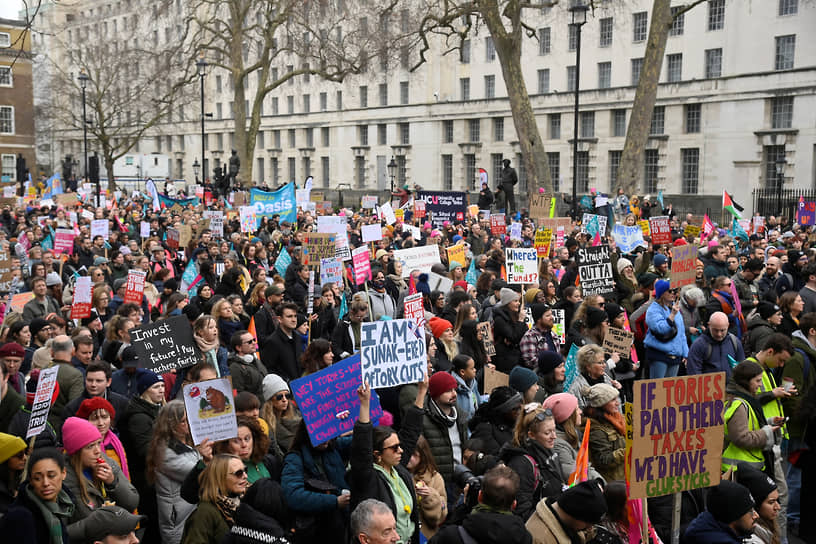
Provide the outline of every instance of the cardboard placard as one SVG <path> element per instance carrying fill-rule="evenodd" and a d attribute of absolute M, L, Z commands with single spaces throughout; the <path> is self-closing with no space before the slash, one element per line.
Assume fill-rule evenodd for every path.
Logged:
<path fill-rule="evenodd" d="M 606 353 L 618 353 L 624 357 L 628 357 L 630 351 L 634 340 L 634 333 L 617 327 L 609 327 L 604 337 L 602 348 Z"/>
<path fill-rule="evenodd" d="M 27 291 L 28 292 L 19 293 L 12 295 L 10 305 L 13 312 L 22 313 L 24 307 L 26 303 L 34 298 L 33 292 Z"/>
<path fill-rule="evenodd" d="M 650 218 L 649 223 L 653 246 L 664 244 L 670 245 L 672 242 L 670 220 L 668 216 L 659 216 Z"/>
<path fill-rule="evenodd" d="M 572 226 L 572 220 L 568 217 L 555 217 L 551 218 L 543 218 L 538 220 L 538 224 L 539 228 L 551 228 L 555 233 L 559 227 L 563 227 L 564 231 L 568 233 L 571 232 Z"/>
<path fill-rule="evenodd" d="M 484 394 L 489 395 L 492 391 L 498 387 L 509 385 L 509 375 L 489 367 L 485 365 L 484 372 Z"/>
<path fill-rule="evenodd" d="M 76 278 L 71 309 L 71 319 L 80 319 L 90 317 L 92 304 L 92 279 L 89 275 Z"/>
<path fill-rule="evenodd" d="M 335 233 L 320 233 L 308 232 L 303 239 L 304 241 L 302 253 L 302 264 L 312 269 L 317 270 L 320 265 L 321 259 L 335 258 L 336 252 Z"/>
<path fill-rule="evenodd" d="M 438 245 L 434 244 L 418 246 L 411 248 L 395 250 L 393 258 L 402 263 L 402 277 L 407 278 L 415 270 L 426 273 L 430 272 L 432 266 L 441 262 Z"/>
<path fill-rule="evenodd" d="M 209 228 L 212 232 L 213 238 L 223 238 L 224 234 L 224 216 L 222 211 L 205 210 L 202 215 L 203 218 L 209 220 Z M 206 227 L 202 226 L 202 230 Z"/>
<path fill-rule="evenodd" d="M 678 288 L 695 283 L 696 278 L 696 264 L 698 249 L 696 245 L 690 244 L 672 247 L 672 258 L 670 284 L 671 289 Z"/>
<path fill-rule="evenodd" d="M 448 259 L 449 268 L 457 265 L 463 267 L 467 267 L 466 253 L 466 249 L 464 244 L 460 243 L 453 246 L 446 248 Z"/>
<path fill-rule="evenodd" d="M 50 411 L 54 389 L 57 382 L 57 377 L 59 369 L 59 364 L 45 369 L 43 369 L 40 373 L 35 394 L 34 401 L 31 407 L 31 412 L 28 426 L 26 434 L 26 440 L 41 433 L 46 428 L 48 415 Z"/>
<path fill-rule="evenodd" d="M 534 194 L 530 196 L 530 205 L 529 216 L 534 219 L 543 218 L 548 218 L 551 206 L 551 195 L 541 194 Z"/>
<path fill-rule="evenodd" d="M 207 439 L 214 442 L 231 439 L 237 436 L 237 421 L 232 390 L 232 384 L 230 376 L 183 385 L 183 396 L 191 435 L 194 445 L 198 445 Z"/>
<path fill-rule="evenodd" d="M 505 214 L 497 214 L 499 213 L 490 215 L 490 224 L 491 234 L 495 236 L 503 235 L 507 233 L 506 225 Z"/>
<path fill-rule="evenodd" d="M 608 245 L 601 245 L 592 247 L 578 248 L 576 256 L 582 293 L 584 297 L 591 295 L 604 295 L 615 292 L 615 285 L 611 262 L 610 250 Z"/>
<path fill-rule="evenodd" d="M 718 485 L 721 475 L 721 463 L 724 435 L 723 413 L 726 378 L 724 372 L 638 381 L 634 388 L 633 419 L 633 437 L 630 472 L 629 499 L 653 497 L 677 493 L 687 490 Z"/>
<path fill-rule="evenodd" d="M 184 248 L 188 247 L 192 239 L 192 229 L 190 225 L 181 225 L 178 230 L 179 232 L 179 243 L 180 247 Z M 202 226 L 202 229 L 209 228 L 205 226 Z"/>
<path fill-rule="evenodd" d="M 131 329 L 130 333 L 132 344 L 138 356 L 141 368 L 146 368 L 158 374 L 163 374 L 172 370 L 192 366 L 200 361 L 196 353 L 193 332 L 189 321 L 186 316 L 181 315 Z"/>
<path fill-rule="evenodd" d="M 490 322 L 485 321 L 477 323 L 477 329 L 481 334 L 481 340 L 487 354 L 489 357 L 495 356 L 496 353 L 493 335 L 492 327 Z"/>
<path fill-rule="evenodd" d="M 352 430 L 359 415 L 360 403 L 356 391 L 362 384 L 362 373 L 359 353 L 331 365 L 315 373 L 292 381 L 290 386 L 305 423 L 313 447 L 319 445 Z M 382 411 L 376 391 L 371 391 L 370 412 L 372 423 L 376 425 L 382 415 Z"/>
<path fill-rule="evenodd" d="M 427 358 L 424 331 L 418 328 L 412 319 L 399 319 L 366 323 L 362 323 L 361 342 L 361 361 L 363 382 L 370 384 L 372 389 L 387 388 L 405 384 L 421 382 L 427 371 Z"/>
<path fill-rule="evenodd" d="M 5 293 L 9 293 L 17 271 L 19 271 L 19 266 L 16 271 L 13 265 L 9 253 L 0 253 L 0 292 Z"/>
<path fill-rule="evenodd" d="M 405 319 L 411 320 L 416 324 L 418 329 L 423 330 L 426 324 L 425 311 L 423 304 L 423 297 L 422 293 L 414 293 L 416 294 L 406 296 L 404 299 L 404 313 Z"/>
<path fill-rule="evenodd" d="M 505 248 L 506 260 L 507 284 L 538 284 L 538 257 L 536 248 Z"/>
<path fill-rule="evenodd" d="M 372 278 L 370 263 L 370 254 L 366 246 L 362 246 L 352 250 L 352 256 L 355 280 L 355 285 L 361 285 L 366 281 Z"/>
<path fill-rule="evenodd" d="M 143 297 L 146 277 L 146 272 L 141 270 L 129 270 L 126 280 L 126 290 L 124 298 L 124 303 L 134 303 L 140 305 Z"/>
<path fill-rule="evenodd" d="M 54 196 L 55 200 L 58 206 L 71 207 L 79 202 L 78 196 L 74 193 L 63 193 Z"/>

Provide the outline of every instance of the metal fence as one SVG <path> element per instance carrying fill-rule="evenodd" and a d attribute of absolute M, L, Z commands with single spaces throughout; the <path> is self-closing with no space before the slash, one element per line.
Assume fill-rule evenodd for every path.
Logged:
<path fill-rule="evenodd" d="M 798 203 L 801 196 L 807 201 L 816 200 L 816 189 L 784 189 L 780 191 L 775 188 L 758 188 L 753 190 L 753 211 L 759 215 L 767 217 L 771 215 L 778 216 L 780 215 L 789 219 L 794 218 L 797 210 Z"/>

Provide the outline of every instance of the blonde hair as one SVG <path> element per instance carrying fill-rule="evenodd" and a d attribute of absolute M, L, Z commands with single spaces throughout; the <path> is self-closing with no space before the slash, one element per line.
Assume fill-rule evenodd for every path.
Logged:
<path fill-rule="evenodd" d="M 579 372 L 586 372 L 596 361 L 598 353 L 599 354 L 603 355 L 604 353 L 601 347 L 596 344 L 587 344 L 578 350 L 576 359 L 577 359 L 578 368 Z"/>
<path fill-rule="evenodd" d="M 199 496 L 201 500 L 216 503 L 221 497 L 228 495 L 228 484 L 229 464 L 230 460 L 235 459 L 243 463 L 239 457 L 231 454 L 216 454 L 199 476 Z"/>
<path fill-rule="evenodd" d="M 79 488 L 80 496 L 83 503 L 88 504 L 91 502 L 90 496 L 88 492 L 88 484 L 89 484 L 101 491 L 104 482 L 98 479 L 95 472 L 93 472 L 94 475 L 90 481 L 84 474 L 84 468 L 81 463 L 81 459 L 82 449 L 81 449 L 69 456 L 69 464 L 77 476 L 77 484 Z"/>
<path fill-rule="evenodd" d="M 211 313 L 211 316 L 217 321 L 222 318 L 220 314 L 222 309 L 225 305 L 232 306 L 230 302 L 226 298 L 222 298 L 213 305 Z M 240 320 L 233 311 L 232 318 L 228 320 L 234 322 Z"/>
<path fill-rule="evenodd" d="M 542 424 L 548 419 L 554 420 L 552 413 L 543 419 L 536 419 L 539 414 L 548 411 L 539 403 L 535 402 L 524 405 L 515 425 L 513 437 L 513 445 L 517 447 L 523 447 L 526 443 L 529 431 L 535 432 L 538 426 Z"/>

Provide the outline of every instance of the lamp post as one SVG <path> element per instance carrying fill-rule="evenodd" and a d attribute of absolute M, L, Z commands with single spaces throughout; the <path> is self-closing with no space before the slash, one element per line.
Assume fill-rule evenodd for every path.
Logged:
<path fill-rule="evenodd" d="M 784 181 L 784 172 L 786 164 L 784 153 L 778 157 L 775 162 L 775 170 L 777 177 L 777 193 L 779 216 L 781 220 L 783 210 L 782 197 Z"/>
<path fill-rule="evenodd" d="M 387 166 L 388 172 L 390 178 L 390 182 L 391 192 L 392 194 L 394 191 L 394 182 L 397 169 L 397 164 L 393 156 L 392 156 L 390 161 Z"/>
<path fill-rule="evenodd" d="M 206 177 L 205 156 L 205 123 L 204 100 L 204 78 L 206 74 L 206 68 L 208 64 L 204 59 L 202 53 L 197 62 L 196 65 L 200 81 L 200 120 L 201 142 L 201 166 L 204 170 L 202 178 Z"/>
<path fill-rule="evenodd" d="M 192 165 L 194 172 L 196 183 L 197 185 L 199 182 L 199 176 L 201 168 L 201 166 L 198 161 L 198 159 L 195 159 L 193 165 Z"/>
<path fill-rule="evenodd" d="M 87 124 L 86 109 L 86 88 L 89 77 L 82 69 L 78 77 L 82 91 L 82 96 L 83 114 L 82 119 L 84 147 L 84 162 L 83 179 L 87 178 L 88 174 Z M 97 191 L 97 205 L 99 196 Z"/>
<path fill-rule="evenodd" d="M 574 111 L 573 134 L 573 172 L 572 195 L 572 213 L 573 219 L 577 218 L 578 205 L 577 202 L 577 187 L 578 165 L 577 161 L 578 149 L 579 107 L 581 37 L 581 28 L 586 22 L 586 15 L 588 7 L 583 0 L 573 0 L 571 7 L 567 10 L 571 13 L 571 21 L 569 26 L 575 28 L 576 38 L 576 58 L 574 92 Z"/>

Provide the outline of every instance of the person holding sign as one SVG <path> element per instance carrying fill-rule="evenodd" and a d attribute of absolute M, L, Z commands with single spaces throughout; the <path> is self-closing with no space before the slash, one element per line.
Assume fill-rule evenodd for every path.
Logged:
<path fill-rule="evenodd" d="M 358 388 L 357 393 L 361 404 L 358 418 L 353 430 L 351 461 L 351 509 L 366 499 L 379 499 L 390 507 L 396 520 L 397 531 L 402 542 L 415 544 L 419 543 L 419 513 L 413 476 L 407 468 L 422 430 L 422 418 L 425 396 L 429 388 L 428 374 L 419 384 L 415 404 L 406 413 L 399 434 L 387 426 L 373 427 L 370 421 L 370 408 L 371 390 L 367 382 Z"/>

